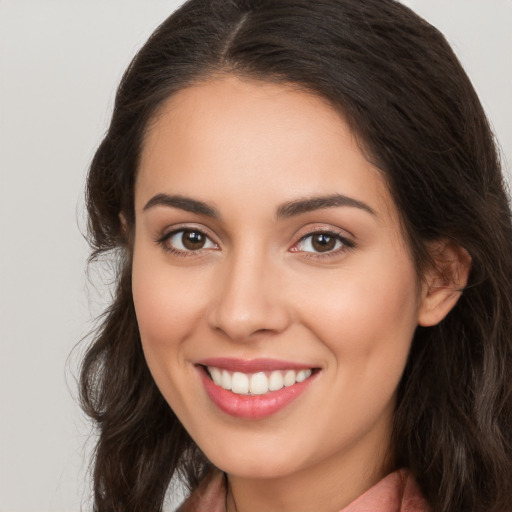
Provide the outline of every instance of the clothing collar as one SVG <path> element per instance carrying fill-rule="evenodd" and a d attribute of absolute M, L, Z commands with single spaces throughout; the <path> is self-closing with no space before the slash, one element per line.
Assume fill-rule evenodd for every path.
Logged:
<path fill-rule="evenodd" d="M 401 469 L 390 474 L 353 501 L 339 512 L 399 512 L 428 512 L 429 508 L 409 470 Z M 226 475 L 219 470 L 215 470 L 208 474 L 190 496 L 176 512 L 226 512 Z"/>

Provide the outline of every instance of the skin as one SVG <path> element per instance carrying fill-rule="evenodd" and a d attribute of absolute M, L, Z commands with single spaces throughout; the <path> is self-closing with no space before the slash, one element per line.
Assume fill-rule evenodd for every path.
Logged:
<path fill-rule="evenodd" d="M 396 389 L 404 368 L 416 326 L 437 323 L 458 299 L 448 282 L 428 286 L 438 278 L 434 273 L 420 281 L 400 229 L 398 213 L 380 171 L 366 160 L 344 119 L 324 100 L 293 87 L 222 76 L 182 90 L 169 99 L 148 128 L 135 189 L 136 224 L 133 251 L 133 294 L 145 357 L 158 387 L 191 436 L 214 464 L 228 474 L 230 488 L 229 507 L 241 511 L 317 511 L 319 496 L 325 511 L 338 511 L 392 470 L 390 438 Z M 306 392 L 280 412 L 260 420 L 237 419 L 219 410 L 208 398 L 194 363 L 208 357 L 271 358 L 303 363 L 321 370 Z M 321 208 L 277 219 L 276 211 L 287 202 L 339 194 L 363 203 L 368 209 L 352 205 Z M 145 205 L 158 194 L 178 195 L 206 203 L 217 210 L 217 218 L 165 204 Z M 165 234 L 184 227 L 202 231 L 209 239 L 203 249 L 175 252 L 181 235 L 162 241 Z M 312 232 L 334 232 L 349 241 L 326 253 L 315 252 L 306 236 Z"/>

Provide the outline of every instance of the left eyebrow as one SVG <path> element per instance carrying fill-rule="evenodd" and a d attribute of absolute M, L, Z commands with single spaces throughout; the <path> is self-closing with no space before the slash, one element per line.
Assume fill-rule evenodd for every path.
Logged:
<path fill-rule="evenodd" d="M 171 195 L 160 193 L 151 198 L 143 208 L 143 211 L 146 211 L 157 206 L 162 206 L 180 209 L 189 212 L 215 218 L 219 218 L 219 212 L 210 204 L 180 195 Z"/>
<path fill-rule="evenodd" d="M 277 209 L 276 218 L 279 220 L 321 209 L 340 207 L 351 207 L 360 209 L 367 212 L 372 215 L 376 216 L 375 212 L 370 206 L 363 202 L 350 197 L 339 194 L 332 195 L 306 198 L 292 201 L 283 204 Z"/>

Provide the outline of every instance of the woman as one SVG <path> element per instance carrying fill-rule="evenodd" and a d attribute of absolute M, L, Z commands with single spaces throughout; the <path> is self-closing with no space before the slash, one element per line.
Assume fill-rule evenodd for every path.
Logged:
<path fill-rule="evenodd" d="M 441 34 L 401 4 L 390 0 L 229 0 L 190 0 L 160 26 L 132 62 L 118 90 L 111 126 L 92 162 L 87 189 L 93 256 L 115 249 L 120 262 L 117 292 L 81 369 L 84 410 L 97 422 L 100 432 L 94 470 L 96 510 L 160 510 L 171 478 L 178 474 L 193 492 L 182 510 L 458 511 L 506 511 L 512 508 L 512 303 L 512 234 L 510 212 L 492 134 L 473 87 Z"/>

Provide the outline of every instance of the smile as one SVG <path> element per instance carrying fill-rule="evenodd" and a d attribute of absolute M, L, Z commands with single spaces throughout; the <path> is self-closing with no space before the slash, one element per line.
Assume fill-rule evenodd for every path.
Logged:
<path fill-rule="evenodd" d="M 231 390 L 233 393 L 243 395 L 262 395 L 270 392 L 274 392 L 286 387 L 292 386 L 303 381 L 312 375 L 312 369 L 302 370 L 297 370 L 290 369 L 282 371 L 278 370 L 270 372 L 259 372 L 250 374 L 239 372 L 231 372 L 225 369 L 207 366 L 207 370 L 214 383 L 226 390 Z"/>
<path fill-rule="evenodd" d="M 213 404 L 223 412 L 233 417 L 249 419 L 261 419 L 274 414 L 288 406 L 303 394 L 316 379 L 320 372 L 319 368 L 271 360 L 260 360 L 244 361 L 229 359 L 215 359 L 202 362 L 196 365 L 206 393 Z"/>

